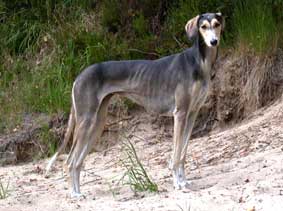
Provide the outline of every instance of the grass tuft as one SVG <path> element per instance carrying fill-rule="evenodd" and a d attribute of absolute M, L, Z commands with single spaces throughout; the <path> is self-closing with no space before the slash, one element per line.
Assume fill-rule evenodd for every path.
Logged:
<path fill-rule="evenodd" d="M 4 199 L 8 197 L 9 191 L 9 181 L 5 186 L 4 184 L 0 179 L 0 199 Z"/>
<path fill-rule="evenodd" d="M 154 192 L 158 192 L 158 188 L 157 184 L 152 181 L 148 175 L 137 155 L 136 151 L 133 145 L 130 141 L 131 140 L 127 140 L 123 142 L 123 146 L 124 158 L 120 160 L 122 164 L 122 165 L 126 170 L 124 174 L 121 179 L 123 185 L 129 185 L 131 189 L 135 192 L 141 192 L 145 191 Z"/>

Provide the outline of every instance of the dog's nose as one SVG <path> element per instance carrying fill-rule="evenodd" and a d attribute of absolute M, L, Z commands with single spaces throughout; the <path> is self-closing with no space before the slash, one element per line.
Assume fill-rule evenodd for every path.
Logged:
<path fill-rule="evenodd" d="M 210 40 L 212 41 L 210 42 L 212 46 L 216 46 L 218 42 L 217 39 L 212 39 L 214 40 Z"/>

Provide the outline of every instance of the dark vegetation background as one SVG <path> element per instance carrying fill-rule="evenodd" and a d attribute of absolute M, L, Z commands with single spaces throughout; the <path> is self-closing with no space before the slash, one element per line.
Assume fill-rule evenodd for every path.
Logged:
<path fill-rule="evenodd" d="M 261 87 L 255 97 L 257 102 L 263 90 L 269 90 L 269 94 L 275 92 L 275 85 L 270 89 L 265 87 L 271 82 L 264 79 L 274 77 L 270 72 L 274 63 L 282 54 L 278 53 L 282 47 L 283 12 L 283 0 L 173 0 L 66 0 L 0 0 L 0 132 L 8 132 L 20 124 L 25 113 L 46 113 L 50 115 L 62 112 L 68 114 L 70 105 L 70 93 L 73 80 L 87 65 L 108 60 L 137 59 L 154 59 L 183 50 L 192 44 L 187 40 L 184 30 L 184 26 L 189 19 L 200 13 L 209 11 L 216 12 L 221 11 L 226 18 L 226 26 L 221 48 L 222 54 L 226 53 L 235 57 L 243 59 L 243 64 L 237 60 L 236 64 L 248 66 L 253 62 L 257 65 L 263 65 L 261 61 L 269 65 L 250 72 L 249 78 L 255 79 Z M 247 83 L 246 90 L 247 98 L 249 103 L 255 86 Z M 274 96 L 267 99 L 263 98 L 258 105 L 262 106 L 275 98 Z M 129 102 L 124 106 L 132 106 Z"/>

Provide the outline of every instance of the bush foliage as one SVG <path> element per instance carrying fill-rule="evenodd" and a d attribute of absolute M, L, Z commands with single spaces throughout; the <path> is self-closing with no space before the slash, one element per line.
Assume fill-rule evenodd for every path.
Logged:
<path fill-rule="evenodd" d="M 109 60 L 134 59 L 155 59 L 161 56 L 180 51 L 190 45 L 184 32 L 184 25 L 191 18 L 200 13 L 210 11 L 221 11 L 226 17 L 226 28 L 224 36 L 224 47 L 238 49 L 242 46 L 248 46 L 248 49 L 256 53 L 267 53 L 282 46 L 278 39 L 281 35 L 283 0 L 240 0 L 236 1 L 228 0 L 213 0 L 209 1 L 193 0 L 179 0 L 175 1 L 165 0 L 83 0 L 1 0 L 0 5 L 0 61 L 0 131 L 13 127 L 17 114 L 25 112 L 43 112 L 52 113 L 60 111 L 68 112 L 70 104 L 70 92 L 73 80 L 83 68 L 93 63 Z"/>

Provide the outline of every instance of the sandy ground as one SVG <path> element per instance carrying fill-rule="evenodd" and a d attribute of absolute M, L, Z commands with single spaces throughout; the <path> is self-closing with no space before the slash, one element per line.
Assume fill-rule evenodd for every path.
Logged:
<path fill-rule="evenodd" d="M 103 139 L 108 141 L 109 148 L 102 152 L 92 153 L 87 157 L 81 179 L 81 191 L 85 194 L 86 198 L 76 199 L 70 198 L 67 179 L 62 170 L 62 162 L 64 155 L 57 161 L 50 178 L 44 178 L 43 173 L 47 160 L 42 160 L 21 165 L 1 167 L 0 178 L 3 183 L 10 183 L 9 197 L 0 201 L 0 211 L 16 211 L 55 210 L 59 211 L 78 210 L 109 210 L 114 211 L 118 210 L 197 211 L 212 211 L 245 210 L 283 211 L 283 205 L 283 103 L 278 102 L 268 108 L 258 111 L 249 118 L 240 124 L 224 130 L 214 131 L 207 136 L 191 140 L 188 151 L 186 169 L 188 179 L 193 182 L 188 190 L 174 190 L 172 186 L 172 176 L 168 166 L 172 149 L 172 125 L 170 120 L 161 124 L 152 116 L 145 114 L 137 115 L 123 126 L 127 129 L 125 134 L 134 144 L 140 158 L 152 179 L 158 184 L 159 193 L 135 193 L 128 187 L 118 182 L 124 171 L 119 160 L 123 154 L 121 150 L 121 141 L 116 141 L 123 138 L 114 131 L 105 133 Z"/>

